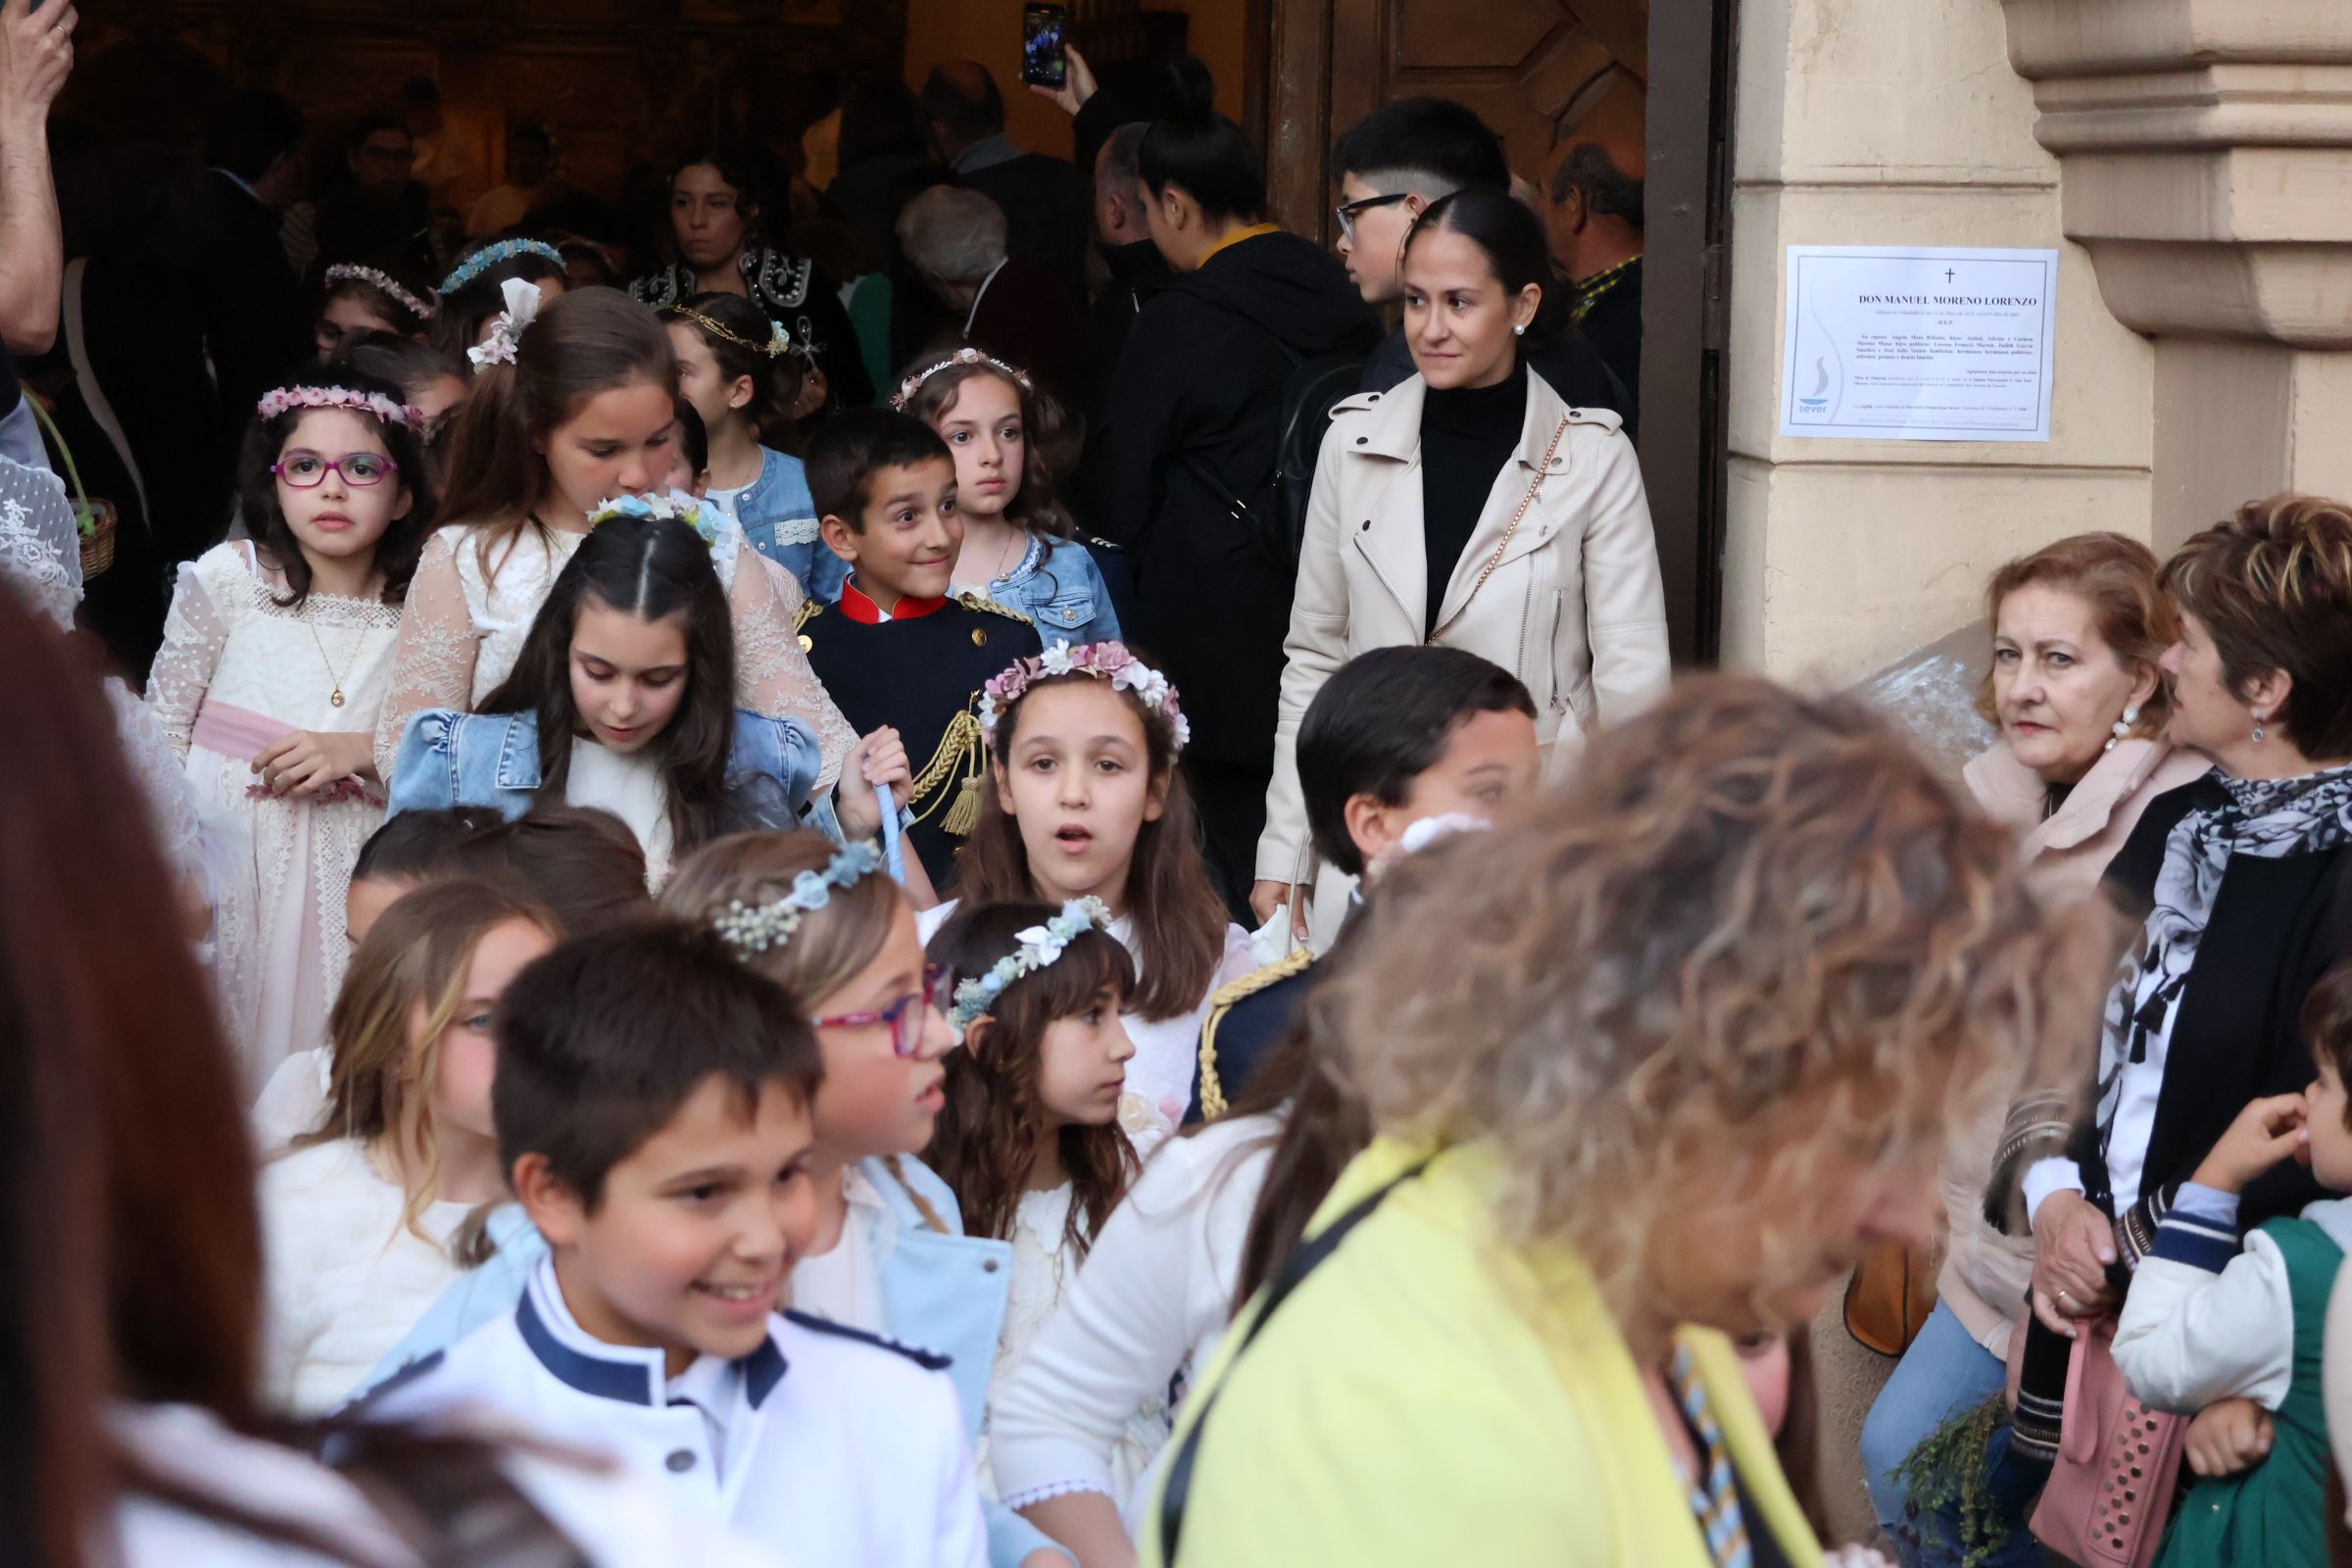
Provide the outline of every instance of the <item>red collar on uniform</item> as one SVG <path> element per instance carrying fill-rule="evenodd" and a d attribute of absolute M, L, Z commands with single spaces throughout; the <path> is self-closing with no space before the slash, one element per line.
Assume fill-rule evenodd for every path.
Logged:
<path fill-rule="evenodd" d="M 859 590 L 853 579 L 844 584 L 839 608 L 846 617 L 856 623 L 880 624 L 884 617 L 879 606 Z M 903 597 L 888 618 L 893 621 L 920 618 L 938 612 L 950 602 L 946 597 L 916 598 Z"/>

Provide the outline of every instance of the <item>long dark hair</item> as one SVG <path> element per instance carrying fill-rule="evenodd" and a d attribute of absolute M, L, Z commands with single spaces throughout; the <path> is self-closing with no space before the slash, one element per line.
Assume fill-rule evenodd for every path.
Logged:
<path fill-rule="evenodd" d="M 1129 1005 L 1140 1018 L 1158 1021 L 1188 1014 L 1199 1006 L 1222 959 L 1228 917 L 1200 849 L 1198 816 L 1179 767 L 1173 727 L 1166 716 L 1120 690 L 1142 723 L 1151 779 L 1165 792 L 1160 817 L 1140 826 L 1122 901 L 1134 934 L 1141 975 Z M 956 890 L 964 902 L 1035 901 L 1041 891 L 1032 873 L 1009 799 L 1001 781 L 992 786 L 993 808 L 987 808 L 957 858 Z M 1043 688 L 1097 676 L 1075 674 L 1039 679 L 1002 710 L 992 751 L 992 766 L 1000 772 L 1014 744 L 1028 696 Z"/>
<path fill-rule="evenodd" d="M 484 572 L 495 571 L 494 551 L 530 524 L 550 483 L 541 442 L 575 414 L 582 402 L 600 392 L 643 382 L 675 392 L 678 368 L 668 334 L 653 311 L 617 290 L 599 287 L 570 291 L 547 302 L 519 339 L 514 364 L 484 367 L 459 418 L 450 459 L 451 483 L 441 514 L 473 528 Z"/>
<path fill-rule="evenodd" d="M 650 621 L 681 617 L 688 659 L 685 693 L 675 715 L 648 747 L 659 759 L 667 795 L 674 854 L 681 856 L 716 834 L 727 800 L 726 779 L 734 725 L 734 644 L 729 604 L 702 537 L 683 520 L 622 516 L 610 517 L 592 529 L 560 574 L 533 622 L 511 675 L 477 706 L 481 713 L 536 712 L 541 769 L 540 801 L 563 803 L 575 732 L 581 723 L 570 680 L 570 646 L 581 609 L 589 603 Z"/>
<path fill-rule="evenodd" d="M 229 1051 L 177 918 L 168 871 L 150 834 L 102 695 L 60 634 L 0 587 L 0 662 L 17 674 L 0 700 L 0 720 L 44 740 L 0 773 L 0 1151 L 8 1198 L 0 1206 L 0 1561 L 66 1568 L 96 1560 L 85 1547 L 119 1493 L 135 1492 L 255 1537 L 344 1559 L 349 1547 L 306 1527 L 240 1509 L 119 1448 L 104 1427 L 106 1399 L 196 1405 L 236 1430 L 301 1449 L 319 1442 L 325 1430 L 273 1424 L 256 1408 L 264 1261 L 251 1148 Z M 400 1535 L 422 1549 L 451 1544 L 419 1539 L 497 1510 L 508 1529 L 484 1561 L 580 1561 L 538 1554 L 563 1541 L 514 1492 L 485 1448 L 359 1425 L 338 1464 L 393 1489 Z M 111 824 L 103 834 L 75 830 L 90 820 Z"/>
<path fill-rule="evenodd" d="M 742 411 L 757 440 L 772 446 L 790 439 L 791 411 L 803 385 L 801 345 L 795 344 L 792 351 L 774 356 L 744 344 L 766 344 L 773 326 L 763 311 L 745 296 L 721 293 L 699 293 L 664 311 L 665 321 L 690 327 L 710 350 L 722 380 L 729 384 L 748 375 L 754 387 L 752 402 Z M 696 316 L 707 318 L 732 337 L 715 332 Z"/>
<path fill-rule="evenodd" d="M 1175 111 L 1150 123 L 1138 151 L 1140 177 L 1155 199 L 1173 185 L 1186 193 L 1211 218 L 1254 221 L 1263 218 L 1268 206 L 1264 156 L 1235 122 L 1213 110 L 1213 81 L 1200 61 L 1188 58 L 1179 65 L 1175 85 Z"/>
<path fill-rule="evenodd" d="M 1023 432 L 1024 467 L 1022 483 L 1004 511 L 1005 518 L 1026 531 L 1052 540 L 1068 541 L 1074 536 L 1074 521 L 1055 494 L 1054 465 L 1048 452 L 1062 442 L 1070 422 L 1060 404 L 1048 394 L 1013 377 L 985 358 L 972 363 L 956 363 L 925 377 L 906 410 L 935 428 L 954 411 L 963 386 L 979 377 L 993 378 L 1011 388 L 1016 395 Z M 902 373 L 902 382 L 937 363 L 942 356 L 922 355 Z"/>
<path fill-rule="evenodd" d="M 1106 986 L 1124 1001 L 1135 989 L 1135 967 L 1123 945 L 1104 931 L 1089 930 L 1074 938 L 1055 961 L 1006 985 L 988 1009 L 991 1025 L 977 1050 L 953 1050 L 945 1059 L 945 1103 L 922 1158 L 955 1191 L 968 1236 L 1008 1239 L 1033 1166 L 1052 1135 L 1073 1189 L 1063 1237 L 1080 1258 L 1133 1181 L 1141 1162 L 1117 1120 L 1099 1126 L 1069 1124 L 1051 1135 L 1040 1094 L 1041 1051 L 1046 1030 L 1055 1021 L 1084 1012 Z M 1021 948 L 1017 933 L 1056 916 L 1060 906 L 1040 903 L 978 904 L 966 900 L 928 944 L 927 956 L 960 982 L 978 977 Z"/>
<path fill-rule="evenodd" d="M 1542 342 L 1573 328 L 1569 314 L 1569 293 L 1555 270 L 1542 221 L 1528 206 L 1506 191 L 1465 188 L 1434 201 L 1414 222 L 1403 240 L 1402 255 L 1408 259 L 1413 245 L 1426 232 L 1451 232 L 1475 243 L 1507 295 L 1515 298 L 1530 283 L 1540 287 L 1543 295 L 1525 341 Z"/>
<path fill-rule="evenodd" d="M 358 299 L 370 313 L 392 323 L 395 334 L 409 338 L 426 330 L 434 316 L 423 316 L 377 284 L 364 277 L 345 275 L 322 287 L 319 311 L 338 299 Z M 431 283 L 405 260 L 379 259 L 368 264 L 420 303 L 431 304 L 435 298 Z"/>
<path fill-rule="evenodd" d="M 568 269 L 543 256 L 528 252 L 514 255 L 483 269 L 461 287 L 441 297 L 440 307 L 431 323 L 429 337 L 433 346 L 463 365 L 469 365 L 466 352 L 476 345 L 484 323 L 504 309 L 503 284 L 510 279 L 564 285 L 568 282 Z M 512 239 L 537 237 L 517 228 L 471 243 L 458 259 L 458 266 L 489 247 Z"/>
<path fill-rule="evenodd" d="M 270 472 L 303 417 L 317 410 L 299 406 L 270 417 L 256 416 L 247 431 L 239 462 L 242 513 L 253 542 L 285 575 L 289 592 L 282 605 L 299 608 L 311 592 L 313 573 L 278 501 L 276 477 Z M 408 513 L 392 520 L 375 547 L 375 566 L 383 577 L 382 601 L 387 604 L 401 603 L 436 515 L 434 485 L 423 443 L 403 420 L 383 418 L 364 409 L 342 411 L 374 426 L 397 470 L 380 483 L 407 486 L 412 499 Z M 293 387 L 334 388 L 385 397 L 395 404 L 407 404 L 404 388 L 347 366 L 315 372 L 289 383 Z"/>

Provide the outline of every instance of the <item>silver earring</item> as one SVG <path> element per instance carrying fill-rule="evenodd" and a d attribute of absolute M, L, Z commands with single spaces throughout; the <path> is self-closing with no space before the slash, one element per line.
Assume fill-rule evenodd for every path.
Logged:
<path fill-rule="evenodd" d="M 2112 726 L 2112 737 L 2102 750 L 2111 752 L 2119 742 L 2130 737 L 2132 728 L 2139 718 L 2140 710 L 2136 705 L 2127 707 L 2117 724 Z"/>
<path fill-rule="evenodd" d="M 2257 713 L 2255 717 L 2255 722 L 2252 734 L 2252 743 L 2256 745 L 2264 744 L 2266 737 L 2267 716 Z"/>

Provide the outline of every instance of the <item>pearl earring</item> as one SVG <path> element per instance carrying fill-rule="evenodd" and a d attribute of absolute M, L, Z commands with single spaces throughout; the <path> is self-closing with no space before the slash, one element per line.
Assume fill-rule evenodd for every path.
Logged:
<path fill-rule="evenodd" d="M 1526 329 L 1525 323 L 1514 323 L 1513 330 L 1514 336 L 1523 337 Z"/>
<path fill-rule="evenodd" d="M 2256 713 L 2252 736 L 2252 743 L 2258 746 L 2265 743 L 2266 735 L 2267 715 Z"/>
<path fill-rule="evenodd" d="M 2112 737 L 2102 749 L 2111 753 L 2120 741 L 2129 738 L 2140 715 L 2140 709 L 2135 705 L 2127 707 L 2118 722 L 2112 726 Z"/>

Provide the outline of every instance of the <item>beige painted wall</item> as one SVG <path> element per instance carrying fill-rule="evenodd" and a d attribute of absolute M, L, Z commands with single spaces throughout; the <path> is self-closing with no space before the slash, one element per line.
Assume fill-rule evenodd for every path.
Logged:
<path fill-rule="evenodd" d="M 2003 559 L 2071 533 L 2102 527 L 2149 538 L 2156 364 L 2150 343 L 2109 316 L 2085 253 L 2061 238 L 2057 163 L 2035 143 L 2033 93 L 2009 65 L 2000 0 L 1742 0 L 1736 132 L 1728 529 L 1724 592 L 1724 662 L 1795 680 L 1842 686 L 1973 619 L 1985 573 Z M 1778 436 L 1786 245 L 1796 243 L 2062 247 L 2052 440 L 2046 445 L 1787 439 Z"/>

